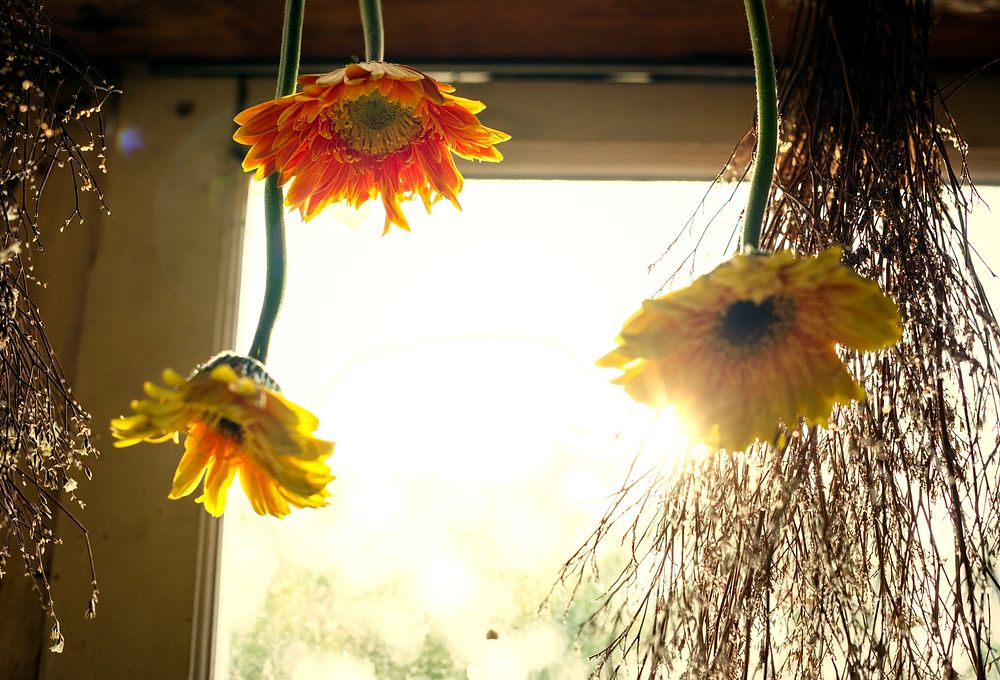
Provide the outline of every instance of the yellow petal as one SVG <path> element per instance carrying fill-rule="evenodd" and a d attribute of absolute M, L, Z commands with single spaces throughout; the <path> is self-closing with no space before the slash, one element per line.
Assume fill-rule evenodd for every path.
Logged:
<path fill-rule="evenodd" d="M 225 511 L 228 489 L 236 472 L 236 467 L 227 461 L 216 458 L 209 467 L 205 479 L 203 495 L 196 500 L 203 503 L 207 512 L 217 517 L 221 516 Z"/>
<path fill-rule="evenodd" d="M 811 423 L 826 423 L 833 406 L 865 398 L 864 389 L 852 378 L 836 354 L 836 343 L 864 351 L 891 345 L 902 336 L 899 310 L 874 282 L 864 279 L 840 263 L 842 250 L 835 246 L 815 257 L 797 257 L 788 250 L 769 255 L 736 255 L 687 287 L 646 302 L 624 323 L 616 348 L 597 361 L 599 365 L 623 370 L 616 380 L 634 400 L 659 408 L 669 403 L 688 420 L 688 429 L 705 443 L 733 450 L 743 448 L 755 440 L 774 441 L 781 422 L 793 427 L 801 416 Z"/>
<path fill-rule="evenodd" d="M 189 435 L 185 442 L 185 452 L 178 464 L 174 475 L 172 488 L 168 497 L 175 500 L 190 495 L 201 481 L 212 458 L 212 452 L 211 444 L 199 437 Z"/>

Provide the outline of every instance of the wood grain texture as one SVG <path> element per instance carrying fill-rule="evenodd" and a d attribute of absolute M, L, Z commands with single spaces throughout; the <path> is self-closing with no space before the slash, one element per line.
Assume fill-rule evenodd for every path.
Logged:
<path fill-rule="evenodd" d="M 479 0 L 384 0 L 387 60 L 414 63 L 443 62 L 487 62 L 558 63 L 750 61 L 749 42 L 741 3 L 730 0 L 566 0 L 539 3 L 535 0 L 508 0 L 502 3 Z M 44 5 L 56 24 L 93 60 L 265 62 L 277 59 L 283 2 L 279 0 L 217 0 L 208 4 L 197 0 L 146 1 L 140 0 L 52 0 Z M 981 63 L 999 56 L 1000 10 L 988 1 L 939 4 L 939 20 L 932 37 L 932 58 L 940 62 Z M 338 63 L 364 52 L 356 2 L 311 0 L 307 4 L 302 56 L 305 60 Z M 768 8 L 777 55 L 781 56 L 793 3 L 775 2 Z"/>

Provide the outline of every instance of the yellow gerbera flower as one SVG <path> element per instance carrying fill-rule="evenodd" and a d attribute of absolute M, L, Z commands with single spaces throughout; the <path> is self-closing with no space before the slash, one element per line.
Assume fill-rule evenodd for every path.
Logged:
<path fill-rule="evenodd" d="M 325 487 L 334 478 L 326 461 L 335 444 L 313 436 L 319 421 L 313 414 L 284 398 L 261 364 L 255 360 L 225 352 L 199 367 L 188 379 L 167 368 L 162 374 L 166 387 L 147 381 L 143 387 L 148 398 L 130 403 L 135 414 L 110 421 L 116 447 L 126 447 L 142 442 L 178 441 L 180 431 L 186 430 L 185 451 L 176 470 L 169 498 L 176 499 L 189 495 L 204 478 L 204 493 L 197 499 L 210 514 L 219 516 L 225 511 L 227 490 L 236 475 L 256 513 L 284 517 L 292 507 L 324 507 L 330 494 Z"/>
<path fill-rule="evenodd" d="M 834 246 L 814 258 L 798 258 L 788 250 L 768 255 L 737 255 L 684 288 L 647 302 L 626 323 L 618 339 L 619 347 L 600 359 L 597 365 L 622 369 L 624 373 L 616 379 L 634 399 L 658 408 L 671 403 L 697 439 L 728 450 L 741 450 L 758 438 L 766 440 L 776 436 L 779 420 L 789 425 L 801 416 L 807 423 L 825 425 L 834 404 L 865 399 L 866 392 L 849 374 L 837 354 L 836 344 L 868 352 L 892 345 L 901 338 L 901 319 L 896 305 L 873 283 L 840 264 L 842 249 Z"/>
<path fill-rule="evenodd" d="M 458 207 L 457 195 L 464 183 L 451 154 L 474 160 L 499 161 L 503 158 L 493 145 L 510 138 L 507 134 L 481 125 L 475 115 L 485 107 L 482 103 L 452 95 L 454 89 L 411 67 L 383 62 L 366 62 L 347 66 L 323 75 L 300 76 L 303 91 L 253 106 L 235 117 L 240 127 L 233 137 L 237 142 L 251 146 L 242 164 L 246 171 L 255 170 L 257 180 L 279 171 L 279 184 L 292 182 L 285 198 L 286 205 L 296 207 L 307 221 L 330 203 L 344 201 L 355 207 L 380 195 L 386 211 L 385 232 L 394 224 L 409 230 L 399 202 L 419 195 L 429 212 L 431 204 L 444 197 Z"/>

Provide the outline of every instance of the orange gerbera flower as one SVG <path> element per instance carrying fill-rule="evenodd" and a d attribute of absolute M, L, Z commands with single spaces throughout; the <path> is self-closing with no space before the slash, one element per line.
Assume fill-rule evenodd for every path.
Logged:
<path fill-rule="evenodd" d="M 615 349 L 597 362 L 601 366 L 620 368 L 624 373 L 616 379 L 635 400 L 657 407 L 672 404 L 697 440 L 732 451 L 743 449 L 757 439 L 772 440 L 781 422 L 792 426 L 800 417 L 810 424 L 826 425 L 834 404 L 866 399 L 865 390 L 850 376 L 836 351 L 837 344 L 863 352 L 891 346 L 901 338 L 901 319 L 896 305 L 877 286 L 839 263 L 843 251 L 838 245 L 814 257 L 796 257 L 791 251 L 736 256 L 684 288 L 647 302 L 625 324 Z"/>
<path fill-rule="evenodd" d="M 169 498 L 176 499 L 189 495 L 204 480 L 204 493 L 197 499 L 212 516 L 224 513 L 228 488 L 236 475 L 255 512 L 281 517 L 289 513 L 291 507 L 320 507 L 326 505 L 330 494 L 325 488 L 334 478 L 326 461 L 335 445 L 312 435 L 319 423 L 314 415 L 284 398 L 259 361 L 225 352 L 199 368 L 188 379 L 167 368 L 162 374 L 166 387 L 147 381 L 143 387 L 148 399 L 134 400 L 130 406 L 136 414 L 113 419 L 111 425 L 116 447 L 126 447 L 142 442 L 178 441 L 180 432 L 186 429 L 185 452 L 177 466 Z"/>
<path fill-rule="evenodd" d="M 382 62 L 352 64 L 323 75 L 300 76 L 303 91 L 253 106 L 235 117 L 240 127 L 233 137 L 237 142 L 251 146 L 242 164 L 245 171 L 256 170 L 256 180 L 278 171 L 280 185 L 291 182 L 285 198 L 286 205 L 297 208 L 304 219 L 309 220 L 328 204 L 343 201 L 355 207 L 380 195 L 386 211 L 385 232 L 392 223 L 409 230 L 399 202 L 419 196 L 427 209 L 442 197 L 458 206 L 457 196 L 464 183 L 451 154 L 472 160 L 499 161 L 503 157 L 493 146 L 510 138 L 507 134 L 481 125 L 475 114 L 484 109 L 483 103 L 451 95 L 454 89 L 411 67 Z"/>

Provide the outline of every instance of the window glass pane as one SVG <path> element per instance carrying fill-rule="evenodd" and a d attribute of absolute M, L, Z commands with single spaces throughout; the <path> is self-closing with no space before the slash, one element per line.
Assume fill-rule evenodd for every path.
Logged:
<path fill-rule="evenodd" d="M 663 182 L 469 181 L 462 195 L 463 212 L 441 203 L 428 218 L 416 202 L 406 205 L 413 232 L 382 235 L 382 208 L 368 203 L 360 210 L 332 207 L 306 225 L 288 216 L 289 274 L 285 301 L 268 366 L 289 397 L 321 416 L 321 435 L 337 441 L 330 508 L 295 513 L 282 521 L 255 516 L 237 491 L 225 518 L 217 678 L 335 678 L 339 680 L 587 678 L 586 656 L 607 642 L 596 633 L 575 644 L 576 627 L 590 612 L 590 600 L 608 584 L 593 584 L 565 614 L 558 598 L 550 609 L 538 610 L 561 566 L 589 535 L 650 431 L 659 455 L 671 446 L 671 422 L 633 404 L 593 361 L 613 347 L 614 335 L 643 298 L 652 296 L 681 265 L 680 282 L 707 270 L 729 252 L 744 197 L 725 185 L 714 188 L 701 209 L 708 183 Z M 260 183 L 253 183 L 249 204 L 239 348 L 249 347 L 263 288 L 264 264 Z M 648 268 L 679 232 L 682 240 L 651 273 Z M 710 221 L 696 262 L 682 262 Z M 995 236 L 982 236 L 986 256 L 997 251 Z M 996 223 L 981 205 L 974 221 Z M 698 215 L 690 236 L 684 223 Z M 623 556 L 608 553 L 609 567 Z"/>
<path fill-rule="evenodd" d="M 634 406 L 593 361 L 614 346 L 614 335 L 628 315 L 663 283 L 677 261 L 646 270 L 695 210 L 707 187 L 705 183 L 514 181 L 469 181 L 462 195 L 463 212 L 440 203 L 429 218 L 416 203 L 407 205 L 413 233 L 395 230 L 383 238 L 381 206 L 367 204 L 361 210 L 333 207 L 306 225 L 291 217 L 288 226 L 289 275 L 285 301 L 268 366 L 287 394 L 321 416 L 321 434 L 337 441 L 330 508 L 296 513 L 282 521 L 257 518 L 237 492 L 225 520 L 218 676 L 225 678 L 452 678 L 585 677 L 584 651 L 574 646 L 574 631 L 587 606 L 536 613 L 560 567 L 590 533 L 650 426 L 650 413 Z M 263 287 L 263 246 L 260 183 L 253 183 L 249 205 L 239 346 L 249 346 Z M 721 254 L 739 213 L 738 199 L 716 221 L 718 235 L 703 247 L 709 263 Z M 724 186 L 714 201 L 720 205 L 730 192 Z"/>

